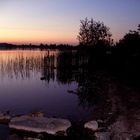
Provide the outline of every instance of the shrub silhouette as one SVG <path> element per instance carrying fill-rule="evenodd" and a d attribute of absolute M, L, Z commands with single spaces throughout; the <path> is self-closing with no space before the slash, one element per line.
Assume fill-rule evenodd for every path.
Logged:
<path fill-rule="evenodd" d="M 133 55 L 137 53 L 140 53 L 140 25 L 139 23 L 137 31 L 133 30 L 134 31 L 130 30 L 129 33 L 126 33 L 123 38 L 123 39 L 120 40 L 118 46 L 121 47 L 121 51 L 124 52 L 125 52 L 125 54 L 129 55 Z"/>

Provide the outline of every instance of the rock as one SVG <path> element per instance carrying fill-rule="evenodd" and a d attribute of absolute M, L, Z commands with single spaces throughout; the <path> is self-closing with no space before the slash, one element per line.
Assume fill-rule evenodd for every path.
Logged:
<path fill-rule="evenodd" d="M 85 123 L 84 127 L 89 129 L 93 131 L 97 131 L 98 129 L 98 125 L 97 121 L 90 121 L 86 123 Z"/>
<path fill-rule="evenodd" d="M 40 80 L 43 80 L 41 81 L 46 80 L 48 79 L 45 77 L 41 77 Z"/>
<path fill-rule="evenodd" d="M 10 121 L 11 117 L 10 115 L 4 113 L 0 113 L 0 123 L 8 123 Z"/>
<path fill-rule="evenodd" d="M 108 132 L 96 132 L 95 134 L 96 140 L 110 140 L 110 133 Z"/>
<path fill-rule="evenodd" d="M 66 130 L 71 126 L 71 122 L 69 120 L 63 119 L 52 118 L 42 117 L 35 117 L 27 115 L 22 115 L 24 116 L 16 117 L 12 119 L 11 120 L 9 124 L 9 128 L 19 130 L 30 132 L 39 133 L 43 133 L 43 132 L 48 134 L 57 135 L 60 133 L 66 135 Z"/>

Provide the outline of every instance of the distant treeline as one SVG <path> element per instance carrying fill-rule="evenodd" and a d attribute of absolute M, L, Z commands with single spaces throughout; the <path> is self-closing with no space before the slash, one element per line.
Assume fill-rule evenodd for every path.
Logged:
<path fill-rule="evenodd" d="M 63 50 L 68 49 L 72 50 L 70 49 L 75 49 L 75 46 L 70 45 L 66 44 L 58 44 L 60 45 L 53 44 L 47 45 L 49 44 L 42 44 L 38 45 L 28 44 L 30 45 L 26 44 L 18 45 L 6 43 L 0 43 L 0 50 L 4 50 L 15 49 L 24 49 L 22 50 L 27 49 L 32 49 L 30 50 L 34 49 L 38 49 L 42 50 L 47 49 L 58 49 Z"/>
<path fill-rule="evenodd" d="M 131 30 L 127 33 L 126 33 L 122 39 L 121 39 L 116 43 L 115 44 L 112 38 L 111 39 L 112 35 L 110 31 L 110 28 L 103 24 L 105 23 L 98 21 L 99 22 L 92 20 L 94 19 L 89 20 L 88 18 L 85 18 L 85 20 L 81 20 L 81 23 L 78 36 L 77 37 L 78 41 L 79 39 L 79 45 L 75 46 L 67 44 L 62 44 L 56 45 L 58 44 L 49 44 L 51 45 L 45 44 L 36 45 L 30 44 L 25 44 L 19 45 L 4 43 L 0 43 L 0 49 L 38 49 L 42 50 L 47 49 L 57 49 L 64 50 L 66 49 L 71 50 L 75 49 L 79 50 L 83 49 L 85 50 L 89 50 L 96 55 L 106 53 L 112 53 L 112 51 L 116 50 L 116 52 L 120 51 L 121 53 L 124 52 L 126 53 L 139 52 L 140 40 L 140 24 L 138 25 L 138 29 L 136 30 Z"/>

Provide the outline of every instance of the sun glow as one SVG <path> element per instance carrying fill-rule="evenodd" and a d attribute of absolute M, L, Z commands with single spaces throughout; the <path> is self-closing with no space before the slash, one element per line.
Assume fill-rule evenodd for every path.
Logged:
<path fill-rule="evenodd" d="M 1 29 L 0 34 L 0 42 L 7 42 L 20 44 L 25 43 L 32 43 L 36 44 L 45 43 L 54 43 L 58 44 L 63 43 L 70 44 L 68 43 L 72 44 L 76 44 L 77 42 L 76 37 L 72 36 L 70 35 L 72 34 L 67 34 L 63 35 L 63 33 L 51 32 L 39 31 L 21 30 L 23 31 L 19 30 L 13 30 L 5 29 Z"/>

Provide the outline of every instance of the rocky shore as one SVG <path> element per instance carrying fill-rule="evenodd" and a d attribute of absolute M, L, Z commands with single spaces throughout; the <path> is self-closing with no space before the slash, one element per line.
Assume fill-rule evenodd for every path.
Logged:
<path fill-rule="evenodd" d="M 137 121 L 130 129 L 129 124 L 132 122 L 126 122 L 126 118 L 124 118 L 124 116 L 119 117 L 115 122 L 109 125 L 103 120 L 92 120 L 88 122 L 79 122 L 75 124 L 66 119 L 56 118 L 51 118 L 45 117 L 45 115 L 41 112 L 35 112 L 37 113 L 32 113 L 25 115 L 16 116 L 5 113 L 0 113 L 0 123 L 3 124 L 8 125 L 8 127 L 11 133 L 10 138 L 7 140 L 37 140 L 54 139 L 64 139 L 68 140 L 72 139 L 91 140 L 138 140 L 140 135 L 140 127 L 139 118 L 138 118 L 133 121 Z"/>

